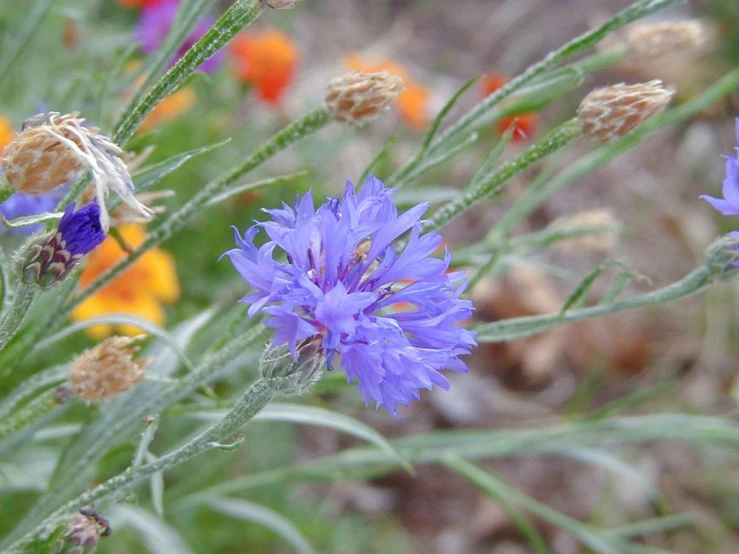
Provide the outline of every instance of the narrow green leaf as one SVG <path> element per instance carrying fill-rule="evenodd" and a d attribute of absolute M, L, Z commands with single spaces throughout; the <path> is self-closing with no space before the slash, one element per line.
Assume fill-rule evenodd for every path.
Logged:
<path fill-rule="evenodd" d="M 457 103 L 461 96 L 466 92 L 482 77 L 478 75 L 472 78 L 457 91 L 443 107 L 439 113 L 434 119 L 428 131 L 423 140 L 421 148 L 421 155 L 429 148 L 440 126 L 445 118 Z"/>
<path fill-rule="evenodd" d="M 625 271 L 616 275 L 608 289 L 599 302 L 601 304 L 608 304 L 614 302 L 632 281 L 638 277 L 638 274 L 632 271 Z"/>
<path fill-rule="evenodd" d="M 290 183 L 303 177 L 311 173 L 311 170 L 305 170 L 296 173 L 270 178 L 254 182 L 238 185 L 227 189 L 221 193 L 214 196 L 208 201 L 206 205 L 211 206 L 219 203 L 248 191 L 263 188 L 278 186 Z"/>
<path fill-rule="evenodd" d="M 602 554 L 622 554 L 611 541 L 607 540 L 599 531 L 531 498 L 493 474 L 457 456 L 449 454 L 443 461 L 444 465 L 469 481 L 480 489 L 495 499 L 501 497 L 520 505 L 528 511 L 547 522 L 568 532 L 576 537 L 585 545 Z"/>
<path fill-rule="evenodd" d="M 179 168 L 187 162 L 194 158 L 218 148 L 228 143 L 232 139 L 227 139 L 222 141 L 183 152 L 151 166 L 144 168 L 133 175 L 132 178 L 137 191 L 145 190 L 155 185 L 165 177 Z"/>
<path fill-rule="evenodd" d="M 359 186 L 364 183 L 368 176 L 373 173 L 376 169 L 388 159 L 400 135 L 395 134 L 388 137 L 384 143 L 382 148 L 375 158 L 371 161 L 363 172 L 356 184 Z"/>
<path fill-rule="evenodd" d="M 192 554 L 192 551 L 180 535 L 177 530 L 149 511 L 139 507 L 126 504 L 114 504 L 106 514 L 111 522 L 111 527 L 117 528 L 131 527 L 137 531 L 151 554 Z"/>
<path fill-rule="evenodd" d="M 573 307 L 583 305 L 587 300 L 587 296 L 590 289 L 599 276 L 609 267 L 613 265 L 619 265 L 627 269 L 626 265 L 621 261 L 609 258 L 603 261 L 586 275 L 567 299 L 560 311 L 560 314 L 564 314 Z"/>
<path fill-rule="evenodd" d="M 214 510 L 231 517 L 250 522 L 269 528 L 289 544 L 300 554 L 316 554 L 308 541 L 296 526 L 289 520 L 280 514 L 263 506 L 242 500 L 220 498 L 210 501 L 210 507 Z"/>
<path fill-rule="evenodd" d="M 20 228 L 41 223 L 52 222 L 58 222 L 63 215 L 63 212 L 51 212 L 49 213 L 44 213 L 36 215 L 26 216 L 15 218 L 11 220 L 4 220 L 3 224 L 10 228 Z"/>

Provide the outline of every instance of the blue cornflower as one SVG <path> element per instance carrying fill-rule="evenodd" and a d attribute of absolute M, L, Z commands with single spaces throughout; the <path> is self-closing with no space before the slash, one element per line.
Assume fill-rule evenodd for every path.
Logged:
<path fill-rule="evenodd" d="M 11 220 L 16 218 L 41 214 L 47 212 L 53 212 L 58 202 L 66 191 L 66 187 L 60 187 L 47 193 L 39 195 L 32 195 L 19 192 L 15 193 L 0 205 L 0 216 L 5 220 Z M 43 229 L 43 224 L 38 224 L 16 228 L 7 227 L 0 222 L 0 232 L 22 235 L 29 235 L 39 230 Z"/>
<path fill-rule="evenodd" d="M 442 237 L 436 232 L 421 233 L 421 217 L 428 208 L 427 202 L 400 214 L 390 198 L 394 191 L 375 178 L 370 176 L 357 193 L 349 181 L 341 198 L 330 198 L 315 210 L 311 193 L 297 198 L 293 207 L 283 204 L 282 209 L 265 210 L 273 220 L 254 225 L 241 236 L 236 229 L 235 237 L 238 247 L 225 253 L 239 273 L 255 290 L 240 301 L 252 304 L 248 311 L 250 317 L 260 311 L 270 315 L 264 323 L 276 330 L 271 347 L 287 344 L 295 360 L 298 347 L 309 343 L 318 344 L 330 370 L 337 363 L 346 373 L 350 382 L 355 380 L 366 404 L 373 402 L 398 418 L 396 407 L 419 399 L 419 389 L 450 388 L 440 370 L 466 372 L 468 367 L 459 358 L 476 346 L 475 333 L 458 325 L 472 315 L 472 303 L 460 297 L 466 284 L 464 271 L 447 273 L 451 256 L 447 250 L 442 260 L 430 256 L 441 245 Z M 393 242 L 410 230 L 407 245 L 398 253 L 393 246 Z M 261 229 L 270 239 L 260 247 L 254 246 L 254 239 Z M 286 253 L 286 263 L 275 259 L 275 251 Z"/>
<path fill-rule="evenodd" d="M 59 222 L 58 228 L 52 232 L 28 243 L 21 257 L 21 280 L 28 285 L 34 283 L 44 288 L 49 287 L 62 280 L 81 258 L 103 242 L 107 235 L 100 221 L 100 209 L 97 203 L 94 201 L 78 210 L 74 211 L 74 203 L 68 206 Z"/>
<path fill-rule="evenodd" d="M 701 195 L 700 198 L 709 202 L 713 207 L 724 215 L 731 216 L 739 216 L 739 147 L 735 147 L 735 156 L 726 156 L 726 177 L 722 186 L 723 199 L 716 198 L 708 195 Z M 736 140 L 739 145 L 739 118 L 736 118 Z"/>

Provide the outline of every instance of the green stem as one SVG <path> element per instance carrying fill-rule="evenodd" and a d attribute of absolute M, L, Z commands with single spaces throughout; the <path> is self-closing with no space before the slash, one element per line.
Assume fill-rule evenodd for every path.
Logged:
<path fill-rule="evenodd" d="M 230 8 L 226 10 L 210 30 L 197 41 L 177 62 L 171 69 L 166 72 L 153 88 L 133 109 L 129 110 L 116 128 L 113 138 L 119 145 L 124 145 L 149 113 L 167 96 L 179 87 L 187 77 L 225 45 L 242 29 L 252 23 L 262 13 L 261 2 L 257 0 L 236 0 Z"/>
<path fill-rule="evenodd" d="M 38 390 L 53 385 L 59 384 L 65 380 L 66 374 L 66 366 L 57 366 L 32 375 L 26 379 L 10 392 L 7 397 L 0 400 L 0 421 L 5 421 L 9 416 L 15 407 Z"/>
<path fill-rule="evenodd" d="M 640 18 L 685 1 L 686 0 L 641 0 L 615 15 L 601 26 L 574 39 L 557 50 L 551 52 L 538 62 L 530 66 L 524 71 L 477 105 L 434 140 L 427 152 L 428 155 L 445 145 L 467 135 L 487 113 L 487 112 L 531 81 L 552 67 L 594 46 L 610 33 Z M 423 160 L 417 156 L 411 160 L 387 181 L 388 186 L 395 186 L 395 183 L 404 181 L 409 173 Z"/>
<path fill-rule="evenodd" d="M 174 451 L 150 463 L 136 467 L 132 466 L 120 474 L 110 479 L 62 506 L 51 514 L 30 532 L 8 548 L 8 552 L 23 552 L 23 548 L 47 529 L 51 528 L 58 520 L 69 514 L 77 511 L 84 506 L 97 502 L 126 487 L 151 475 L 179 465 L 201 453 L 214 448 L 229 448 L 220 443 L 236 434 L 260 411 L 268 404 L 275 394 L 269 380 L 259 378 L 241 397 L 224 418 L 210 427 L 193 440 Z"/>
<path fill-rule="evenodd" d="M 266 331 L 263 326 L 258 326 L 235 338 L 219 351 L 201 362 L 194 372 L 190 373 L 177 384 L 167 387 L 159 394 L 152 396 L 132 410 L 124 414 L 105 430 L 104 434 L 96 434 L 89 439 L 82 437 L 77 440 L 88 442 L 80 445 L 81 449 L 59 480 L 60 485 L 43 496 L 7 538 L 0 549 L 9 541 L 14 540 L 22 533 L 37 525 L 40 520 L 48 516 L 52 508 L 69 498 L 70 494 L 84 484 L 88 478 L 90 470 L 95 467 L 95 463 L 103 453 L 130 433 L 146 416 L 161 412 L 171 405 L 185 398 L 211 379 L 216 373 L 260 339 Z"/>
<path fill-rule="evenodd" d="M 52 410 L 61 405 L 56 398 L 55 389 L 51 389 L 44 392 L 23 406 L 16 412 L 9 416 L 5 417 L 0 425 L 0 442 L 40 417 L 48 413 Z"/>
<path fill-rule="evenodd" d="M 10 341 L 19 331 L 22 322 L 41 289 L 35 284 L 29 285 L 23 284 L 19 284 L 14 294 L 13 301 L 0 325 L 0 351 L 4 349 Z"/>
<path fill-rule="evenodd" d="M 627 310 L 654 304 L 659 304 L 677 300 L 695 294 L 711 284 L 714 276 L 707 266 L 700 266 L 682 279 L 663 288 L 624 300 L 616 302 L 567 311 L 563 313 L 520 317 L 479 325 L 474 328 L 478 333 L 476 338 L 479 343 L 502 342 L 537 334 L 560 325 L 564 323 L 608 315 Z"/>
<path fill-rule="evenodd" d="M 534 145 L 518 156 L 503 165 L 499 170 L 480 182 L 480 184 L 437 210 L 430 219 L 428 229 L 438 228 L 448 223 L 478 202 L 488 196 L 499 192 L 507 181 L 554 152 L 562 148 L 581 135 L 580 127 L 574 118 L 566 122 L 554 129 Z"/>

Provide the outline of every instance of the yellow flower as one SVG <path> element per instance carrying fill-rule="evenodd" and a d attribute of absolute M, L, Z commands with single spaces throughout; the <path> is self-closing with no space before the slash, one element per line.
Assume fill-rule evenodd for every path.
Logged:
<path fill-rule="evenodd" d="M 7 144 L 11 142 L 15 134 L 12 124 L 8 118 L 4 116 L 0 115 L 0 155 Z"/>
<path fill-rule="evenodd" d="M 80 321 L 109 314 L 122 314 L 136 316 L 150 321 L 158 325 L 163 325 L 165 321 L 164 310 L 162 304 L 176 302 L 179 297 L 179 282 L 173 258 L 170 253 L 154 247 L 145 253 L 125 271 L 79 305 L 72 313 L 72 320 Z M 101 274 L 128 255 L 112 237 L 108 237 L 102 244 L 88 255 L 87 263 L 81 276 L 80 283 L 83 288 L 87 286 Z M 86 330 L 90 337 L 99 340 L 110 335 L 115 331 L 132 336 L 142 332 L 139 328 L 129 325 L 121 325 L 103 324 L 90 327 Z M 139 246 L 145 240 L 145 230 L 143 225 L 120 225 L 117 230 L 127 245 L 132 248 Z"/>
<path fill-rule="evenodd" d="M 404 81 L 405 89 L 398 97 L 394 105 L 399 116 L 409 128 L 422 131 L 428 122 L 430 113 L 430 92 L 428 88 L 414 81 L 403 66 L 391 60 L 367 60 L 357 53 L 352 52 L 346 55 L 343 60 L 345 65 L 353 71 L 363 73 L 371 73 L 383 71 L 399 76 Z"/>
<path fill-rule="evenodd" d="M 170 121 L 175 119 L 192 108 L 196 101 L 196 96 L 194 92 L 191 88 L 183 88 L 171 94 L 163 99 L 145 119 L 140 126 L 138 132 L 146 132 L 150 131 L 160 124 Z"/>

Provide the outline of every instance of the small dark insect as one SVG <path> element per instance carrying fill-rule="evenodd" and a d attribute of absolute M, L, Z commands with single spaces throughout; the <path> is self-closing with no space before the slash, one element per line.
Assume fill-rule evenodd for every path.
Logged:
<path fill-rule="evenodd" d="M 111 533 L 111 528 L 109 520 L 99 515 L 96 511 L 93 506 L 88 506 L 80 509 L 79 512 L 82 515 L 92 520 L 104 529 L 102 531 L 100 534 L 101 537 L 108 537 Z"/>

